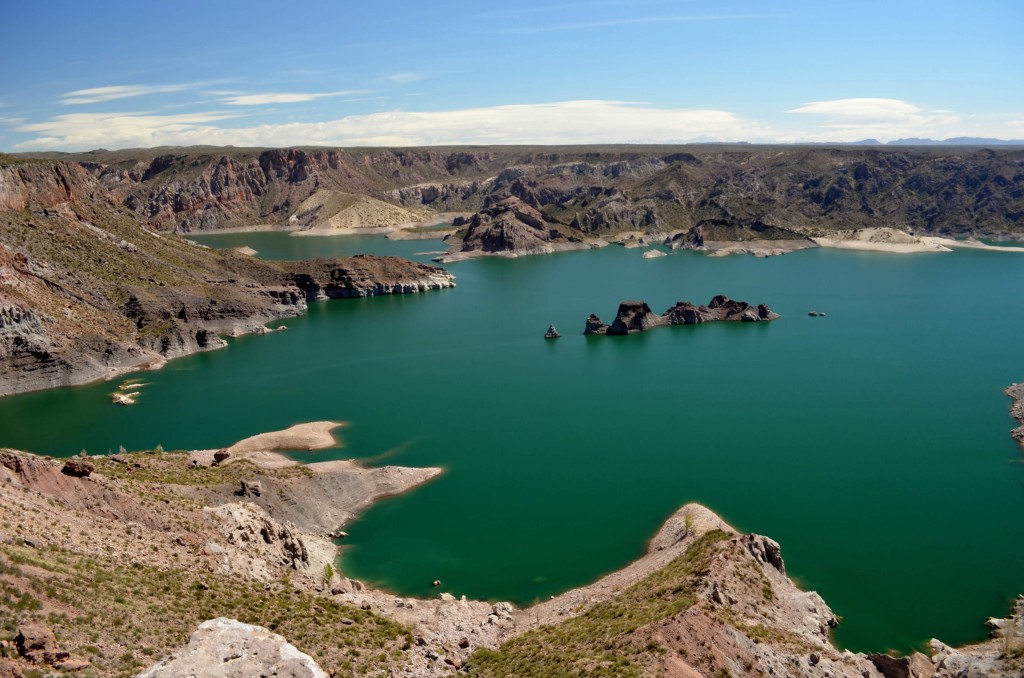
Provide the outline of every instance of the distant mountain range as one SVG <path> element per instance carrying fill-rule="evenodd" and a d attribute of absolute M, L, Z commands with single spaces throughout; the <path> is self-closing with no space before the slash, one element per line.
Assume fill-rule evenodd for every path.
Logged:
<path fill-rule="evenodd" d="M 876 145 L 899 146 L 1024 146 L 1024 140 L 1006 140 L 993 138 L 971 137 L 956 137 L 943 140 L 937 140 L 925 138 L 903 138 L 883 143 L 875 139 L 867 139 L 849 143 L 849 145 Z"/>

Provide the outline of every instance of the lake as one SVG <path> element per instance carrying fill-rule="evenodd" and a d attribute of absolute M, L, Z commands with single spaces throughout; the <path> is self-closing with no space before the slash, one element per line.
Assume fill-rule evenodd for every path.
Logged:
<path fill-rule="evenodd" d="M 588 582 L 635 559 L 663 520 L 686 501 L 702 501 L 739 529 L 768 535 L 780 542 L 788 571 L 803 587 L 817 590 L 844 620 L 834 637 L 852 650 L 910 650 L 934 636 L 954 645 L 985 638 L 984 618 L 1008 614 L 1010 598 L 1024 591 L 1024 474 L 1003 387 L 1024 379 L 1024 256 L 964 250 L 943 254 L 897 255 L 817 249 L 764 259 L 679 252 L 655 260 L 613 245 L 604 249 L 511 259 L 487 258 L 450 264 L 459 287 L 425 294 L 315 303 L 284 332 L 233 339 L 226 349 L 172 361 L 162 370 L 133 376 L 147 383 L 135 407 L 112 406 L 110 382 L 0 399 L 0 445 L 59 455 L 148 448 L 185 449 L 220 447 L 254 434 L 322 418 L 346 422 L 339 449 L 297 455 L 300 459 L 359 458 L 369 463 L 444 467 L 442 477 L 405 495 L 380 502 L 349 526 L 340 564 L 347 574 L 403 595 L 432 596 L 435 578 L 452 594 L 527 604 Z M 783 317 L 770 323 L 667 327 L 628 337 L 582 336 L 585 318 L 593 311 L 610 323 L 621 300 L 643 299 L 659 314 L 681 299 L 705 304 L 716 294 L 770 306 Z M 427 262 L 438 241 L 391 241 L 379 236 L 299 238 L 277 233 L 208 235 L 201 242 L 220 247 L 250 245 L 267 259 L 391 252 Z M 551 342 L 541 337 L 551 322 L 564 336 Z"/>

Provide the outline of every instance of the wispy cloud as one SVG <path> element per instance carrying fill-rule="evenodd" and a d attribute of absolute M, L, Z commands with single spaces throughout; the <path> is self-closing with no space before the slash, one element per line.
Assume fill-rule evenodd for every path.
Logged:
<path fill-rule="evenodd" d="M 59 100 L 63 105 L 74 105 L 91 104 L 161 93 L 171 93 L 184 91 L 194 88 L 196 84 L 172 84 L 168 85 L 127 85 L 109 86 L 76 90 L 60 95 Z"/>
<path fill-rule="evenodd" d="M 413 72 L 400 72 L 402 73 L 397 73 L 386 76 L 386 79 L 393 82 L 401 84 L 423 80 L 427 76 Z"/>
<path fill-rule="evenodd" d="M 697 109 L 666 109 L 618 101 L 588 100 L 538 104 L 512 105 L 433 112 L 395 111 L 350 116 L 325 122 L 298 122 L 229 128 L 215 124 L 236 116 L 220 112 L 179 115 L 118 114 L 60 116 L 48 122 L 21 126 L 17 130 L 40 135 L 16 145 L 21 149 L 57 148 L 86 150 L 98 147 L 115 148 L 199 144 L 253 146 L 327 145 L 332 146 L 403 146 L 467 144 L 664 143 L 709 140 L 740 140 L 772 136 L 769 127 L 748 121 L 728 111 Z"/>
<path fill-rule="evenodd" d="M 366 90 L 346 90 L 342 91 L 317 93 L 275 93 L 243 94 L 227 97 L 221 100 L 224 104 L 238 106 L 247 106 L 306 102 L 323 98 L 361 94 Z"/>
<path fill-rule="evenodd" d="M 166 115 L 157 115 L 142 113 L 83 113 L 62 115 L 42 123 L 25 124 L 17 127 L 16 131 L 40 135 L 30 141 L 18 144 L 14 148 L 77 149 L 144 147 L 163 145 L 181 135 L 187 135 L 198 130 L 217 129 L 210 124 L 239 116 L 223 112 L 201 112 L 197 113 Z"/>
<path fill-rule="evenodd" d="M 0 117 L 0 124 L 9 125 L 17 125 L 21 124 L 25 122 L 25 118 L 5 117 Z"/>
<path fill-rule="evenodd" d="M 619 26 L 667 23 L 678 23 L 729 20 L 744 20 L 762 18 L 766 15 L 754 14 L 744 15 L 686 15 L 633 17 L 568 23 L 562 24 L 537 24 L 525 26 L 498 28 L 493 31 L 497 33 L 529 34 L 568 31 Z"/>

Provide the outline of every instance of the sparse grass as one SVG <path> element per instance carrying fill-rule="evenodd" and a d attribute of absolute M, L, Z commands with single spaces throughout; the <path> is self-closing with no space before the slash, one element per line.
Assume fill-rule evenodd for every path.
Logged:
<path fill-rule="evenodd" d="M 128 676 L 187 642 L 189 635 L 201 621 L 222 616 L 265 627 L 283 636 L 327 669 L 339 669 L 344 676 L 356 673 L 381 673 L 402 657 L 404 644 L 408 646 L 409 630 L 385 618 L 308 593 L 295 590 L 282 581 L 268 585 L 234 576 L 191 570 L 166 570 L 139 564 L 124 566 L 112 559 L 87 556 L 56 548 L 42 550 L 0 544 L 0 616 L 4 621 L 1 637 L 12 638 L 20 622 L 36 617 L 43 606 L 35 592 L 38 587 L 48 599 L 46 605 L 63 610 L 43 618 L 57 632 L 62 648 L 90 659 L 97 674 Z"/>
<path fill-rule="evenodd" d="M 631 636 L 640 628 L 683 612 L 697 601 L 694 594 L 697 581 L 721 543 L 729 537 L 726 532 L 715 530 L 702 535 L 684 554 L 608 601 L 596 605 L 580 616 L 569 619 L 557 625 L 546 625 L 526 633 L 506 643 L 498 650 L 477 649 L 468 662 L 470 674 L 481 676 L 520 676 L 524 677 L 571 676 L 639 676 L 643 665 L 652 654 L 662 654 L 665 650 L 655 643 L 636 643 Z"/>
<path fill-rule="evenodd" d="M 256 475 L 280 479 L 303 477 L 312 477 L 316 474 L 304 465 L 275 469 L 260 468 L 245 459 L 240 459 L 218 466 L 190 466 L 187 453 L 173 452 L 142 451 L 119 456 L 126 462 L 117 462 L 108 457 L 90 457 L 89 461 L 94 464 L 96 472 L 114 478 L 129 480 L 137 483 L 197 486 L 209 486 L 223 484 L 238 484 L 243 479 L 250 479 Z"/>

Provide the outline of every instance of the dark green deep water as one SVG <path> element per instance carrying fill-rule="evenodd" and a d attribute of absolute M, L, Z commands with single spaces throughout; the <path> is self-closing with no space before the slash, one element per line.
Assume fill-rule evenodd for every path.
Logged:
<path fill-rule="evenodd" d="M 135 448 L 209 448 L 304 421 L 330 419 L 346 421 L 341 450 L 299 454 L 300 458 L 358 457 L 375 464 L 443 465 L 446 474 L 424 487 L 376 505 L 350 526 L 341 563 L 347 574 L 402 594 L 431 596 L 434 578 L 453 594 L 526 603 L 592 580 L 636 558 L 664 518 L 686 501 L 702 501 L 740 529 L 770 535 L 781 543 L 789 572 L 805 587 L 817 590 L 843 619 L 836 642 L 856 650 L 910 649 L 935 636 L 951 644 L 982 639 L 985 617 L 1006 614 L 1011 596 L 1024 592 L 1024 474 L 1003 387 L 1024 378 L 1024 256 L 968 251 L 913 256 L 815 250 L 766 259 L 678 253 L 652 261 L 615 246 L 600 250 L 513 259 L 485 259 L 452 264 L 459 287 L 427 294 L 313 304 L 304 318 L 287 320 L 291 331 L 232 340 L 227 349 L 181 359 L 139 378 L 149 383 L 136 407 L 115 407 L 109 401 L 110 383 L 0 399 L 0 445 L 59 455 Z M 784 317 L 772 323 L 663 328 L 630 337 L 582 337 L 584 318 L 592 311 L 610 322 L 621 299 L 646 299 L 658 313 L 680 299 L 705 303 L 716 293 L 769 305 Z M 241 234 L 204 239 L 215 246 L 251 245 L 268 258 L 377 252 L 410 255 L 440 248 L 436 241 L 390 242 L 380 237 L 291 238 L 281 234 Z M 540 338 L 552 321 L 564 335 L 555 342 Z M 826 318 L 807 317 L 808 310 L 825 310 Z"/>

